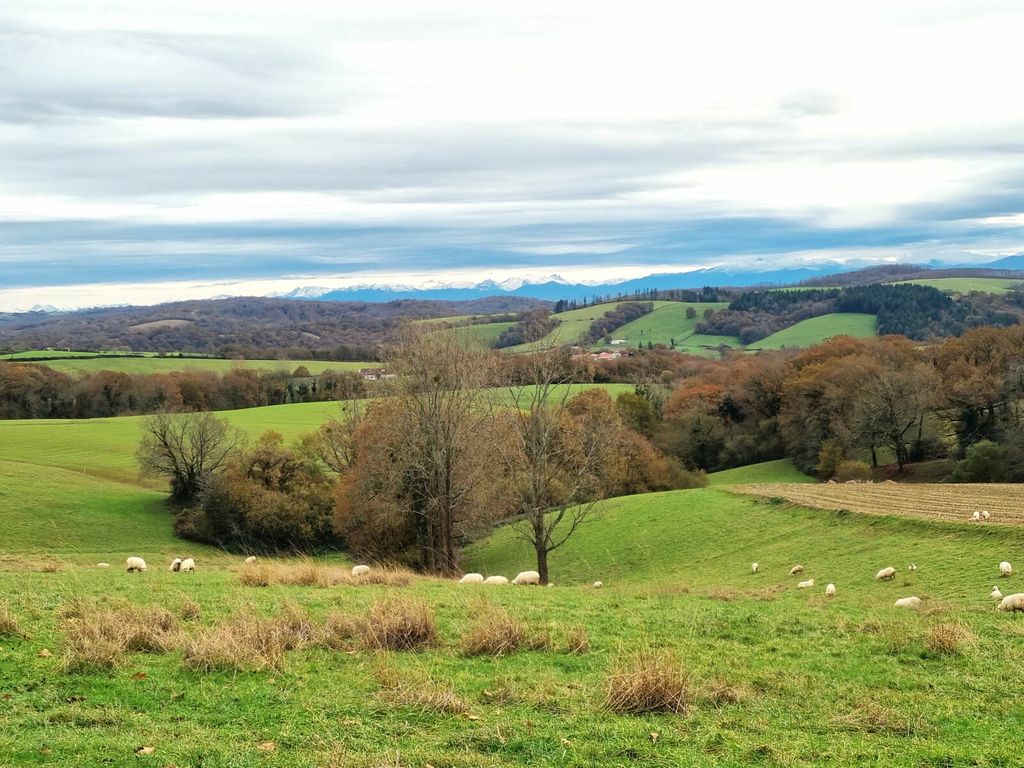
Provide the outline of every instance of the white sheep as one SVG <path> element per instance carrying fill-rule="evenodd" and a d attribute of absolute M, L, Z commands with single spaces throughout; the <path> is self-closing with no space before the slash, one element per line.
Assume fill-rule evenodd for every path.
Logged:
<path fill-rule="evenodd" d="M 538 572 L 534 571 L 525 571 L 519 573 L 512 581 L 512 585 L 539 585 L 540 581 L 540 576 Z"/>
<path fill-rule="evenodd" d="M 195 573 L 195 562 L 193 558 L 189 557 L 181 561 L 180 568 L 181 572 L 188 573 Z"/>
<path fill-rule="evenodd" d="M 126 559 L 127 572 L 144 572 L 148 569 L 143 558 L 134 556 Z"/>
<path fill-rule="evenodd" d="M 759 567 L 759 563 L 757 562 L 753 562 L 751 566 L 752 573 L 756 574 L 758 571 Z"/>
<path fill-rule="evenodd" d="M 992 599 L 1001 599 L 1004 595 L 996 584 L 989 596 Z"/>
<path fill-rule="evenodd" d="M 484 578 L 482 574 L 473 572 L 475 573 L 466 573 L 460 578 L 458 583 L 463 584 L 480 584 L 484 582 Z"/>
<path fill-rule="evenodd" d="M 897 573 L 895 568 L 891 567 L 886 567 L 878 572 L 875 578 L 879 581 L 890 581 L 894 579 Z"/>
<path fill-rule="evenodd" d="M 181 570 L 182 558 L 175 558 L 171 563 L 169 569 L 170 572 L 177 572 Z"/>
<path fill-rule="evenodd" d="M 486 578 L 483 583 L 486 585 L 506 585 L 509 583 L 509 579 L 507 577 L 500 575 L 493 575 Z"/>
<path fill-rule="evenodd" d="M 825 597 L 834 597 L 836 594 L 836 588 L 834 583 L 830 583 L 826 586 L 825 593 Z"/>
<path fill-rule="evenodd" d="M 999 564 L 1000 577 L 1007 577 L 1011 576 L 1013 571 L 1012 566 L 1009 562 L 1004 561 Z"/>
<path fill-rule="evenodd" d="M 595 581 L 592 586 L 596 589 L 599 589 L 603 587 L 603 582 L 599 581 Z"/>
<path fill-rule="evenodd" d="M 910 563 L 908 566 L 908 571 L 911 572 L 915 572 L 918 570 L 918 566 L 914 563 Z"/>
<path fill-rule="evenodd" d="M 244 561 L 245 564 L 252 564 L 256 562 L 258 558 L 254 555 L 250 556 L 246 557 Z"/>
<path fill-rule="evenodd" d="M 981 512 L 981 516 L 983 520 L 987 521 L 989 520 L 991 516 L 989 512 L 990 511 L 984 510 Z"/>
<path fill-rule="evenodd" d="M 99 568 L 109 568 L 111 564 L 104 562 L 99 562 L 101 563 L 97 563 L 96 567 Z"/>
<path fill-rule="evenodd" d="M 896 607 L 916 609 L 920 608 L 922 602 L 920 598 L 915 596 L 914 596 L 897 599 L 893 605 Z"/>
<path fill-rule="evenodd" d="M 1024 593 L 1014 593 L 1003 598 L 998 607 L 998 610 L 1003 611 L 1024 611 Z"/>
<path fill-rule="evenodd" d="M 971 516 L 971 520 L 975 522 L 979 522 L 981 519 L 981 513 L 978 511 L 974 511 L 972 515 Z"/>
<path fill-rule="evenodd" d="M 799 582 L 797 586 L 798 589 L 802 589 L 806 588 L 813 587 L 815 583 L 813 578 L 812 579 Z"/>
<path fill-rule="evenodd" d="M 360 564 L 362 565 L 357 565 L 352 568 L 351 573 L 352 577 L 359 577 L 370 573 L 370 568 L 368 565 L 364 565 Z"/>
<path fill-rule="evenodd" d="M 789 573 L 790 576 L 794 576 L 803 573 L 804 569 L 803 565 L 797 564 L 799 565 L 794 565 L 791 569 Z"/>

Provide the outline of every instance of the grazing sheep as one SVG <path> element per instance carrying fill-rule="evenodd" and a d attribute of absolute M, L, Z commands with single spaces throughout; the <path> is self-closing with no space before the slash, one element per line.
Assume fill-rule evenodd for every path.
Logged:
<path fill-rule="evenodd" d="M 592 586 L 596 589 L 599 589 L 603 587 L 603 582 L 599 581 L 595 581 Z"/>
<path fill-rule="evenodd" d="M 519 573 L 512 581 L 512 585 L 539 585 L 540 581 L 540 576 L 538 572 L 534 571 L 525 571 Z"/>
<path fill-rule="evenodd" d="M 108 563 L 104 562 L 99 562 L 101 563 L 97 563 L 96 567 L 99 568 L 109 568 L 110 566 Z"/>
<path fill-rule="evenodd" d="M 975 511 L 971 516 L 971 520 L 977 522 L 981 520 L 981 515 L 979 511 Z"/>
<path fill-rule="evenodd" d="M 509 583 L 509 579 L 501 575 L 493 575 L 486 578 L 483 583 L 487 585 L 506 585 Z"/>
<path fill-rule="evenodd" d="M 478 573 L 467 573 L 460 578 L 458 583 L 463 584 L 480 584 L 484 582 L 484 578 L 482 574 Z"/>
<path fill-rule="evenodd" d="M 1004 561 L 999 564 L 1000 577 L 1007 577 L 1012 575 L 1012 566 L 1008 561 Z"/>
<path fill-rule="evenodd" d="M 831 479 L 827 481 L 827 484 L 837 484 L 837 482 L 835 479 Z"/>
<path fill-rule="evenodd" d="M 169 569 L 170 572 L 177 572 L 181 570 L 182 558 L 175 558 L 171 563 Z"/>
<path fill-rule="evenodd" d="M 789 573 L 790 576 L 794 576 L 803 573 L 804 569 L 804 565 L 794 565 L 791 569 Z"/>
<path fill-rule="evenodd" d="M 918 566 L 914 563 L 910 563 L 908 566 L 908 571 L 911 572 L 915 572 L 918 570 Z"/>
<path fill-rule="evenodd" d="M 367 565 L 357 565 L 352 568 L 351 574 L 353 577 L 357 577 L 365 575 L 370 572 L 370 567 Z"/>
<path fill-rule="evenodd" d="M 1001 591 L 997 585 L 992 588 L 993 589 L 989 596 L 992 599 L 1000 599 L 1004 596 Z"/>
<path fill-rule="evenodd" d="M 998 607 L 998 610 L 1003 611 L 1024 611 L 1024 593 L 1014 593 L 1003 598 Z"/>
<path fill-rule="evenodd" d="M 799 582 L 797 586 L 798 589 L 813 587 L 815 583 L 813 578 L 812 579 Z"/>
<path fill-rule="evenodd" d="M 758 571 L 759 567 L 759 563 L 757 562 L 753 562 L 751 566 L 752 573 L 756 574 Z"/>
<path fill-rule="evenodd" d="M 189 557 L 181 561 L 180 568 L 181 572 L 190 573 L 194 573 L 195 569 L 195 562 L 193 558 Z"/>
<path fill-rule="evenodd" d="M 981 515 L 982 519 L 986 521 L 990 519 L 991 515 L 990 514 L 987 510 L 982 510 Z"/>
<path fill-rule="evenodd" d="M 922 602 L 920 598 L 915 596 L 914 596 L 897 599 L 893 605 L 896 607 L 916 609 L 920 608 Z"/>
<path fill-rule="evenodd" d="M 133 556 L 126 559 L 127 572 L 144 572 L 148 569 L 143 558 Z"/>
<path fill-rule="evenodd" d="M 252 555 L 247 557 L 246 557 L 244 561 L 245 564 L 251 564 L 255 563 L 257 559 L 256 556 Z"/>
<path fill-rule="evenodd" d="M 890 581 L 894 579 L 897 573 L 895 568 L 891 567 L 886 567 L 878 572 L 875 577 L 877 581 Z"/>
<path fill-rule="evenodd" d="M 834 583 L 830 583 L 826 586 L 825 593 L 825 597 L 834 597 L 836 594 L 836 588 Z"/>

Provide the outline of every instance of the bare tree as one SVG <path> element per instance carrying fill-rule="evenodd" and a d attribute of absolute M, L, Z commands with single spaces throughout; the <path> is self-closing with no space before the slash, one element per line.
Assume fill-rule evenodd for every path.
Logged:
<path fill-rule="evenodd" d="M 168 477 L 170 481 L 172 499 L 179 502 L 189 502 L 197 499 L 204 476 L 219 472 L 233 453 L 244 441 L 244 435 L 226 421 L 209 412 L 193 412 L 195 413 L 157 414 L 145 418 L 142 423 L 143 436 L 136 453 L 141 470 Z"/>
<path fill-rule="evenodd" d="M 854 406 L 853 419 L 854 431 L 862 444 L 871 449 L 873 465 L 877 465 L 876 446 L 891 449 L 899 472 L 910 456 L 908 434 L 920 421 L 926 406 L 925 398 L 930 389 L 932 377 L 928 366 L 918 365 L 910 368 L 895 370 L 879 370 L 869 378 Z"/>
<path fill-rule="evenodd" d="M 574 379 L 574 361 L 564 349 L 548 348 L 532 353 L 527 368 L 529 384 L 508 387 L 512 408 L 499 410 L 494 418 L 507 420 L 510 437 L 496 445 L 511 490 L 510 512 L 522 518 L 516 525 L 517 536 L 534 547 L 541 584 L 549 582 L 548 554 L 563 545 L 588 517 L 600 492 L 600 467 L 614 440 L 591 422 L 573 417 L 568 407 L 572 390 L 569 385 Z"/>
<path fill-rule="evenodd" d="M 354 435 L 363 421 L 365 406 L 353 401 L 341 401 L 340 406 L 341 413 L 339 417 L 332 418 L 320 426 L 316 433 L 304 436 L 301 441 L 300 451 L 334 473 L 341 474 L 348 470 L 355 462 Z"/>

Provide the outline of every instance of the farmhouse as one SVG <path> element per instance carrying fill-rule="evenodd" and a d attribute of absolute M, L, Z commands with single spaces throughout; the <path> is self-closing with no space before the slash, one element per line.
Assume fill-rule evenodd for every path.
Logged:
<path fill-rule="evenodd" d="M 367 381 L 374 381 L 391 380 L 397 378 L 397 375 L 385 368 L 361 368 L 358 372 L 361 377 Z"/>

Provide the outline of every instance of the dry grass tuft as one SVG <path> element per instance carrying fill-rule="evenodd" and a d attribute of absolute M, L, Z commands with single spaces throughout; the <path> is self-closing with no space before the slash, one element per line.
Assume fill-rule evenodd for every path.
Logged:
<path fill-rule="evenodd" d="M 565 653 L 573 655 L 581 655 L 589 652 L 591 646 L 586 628 L 581 625 L 577 625 L 569 629 L 566 639 Z"/>
<path fill-rule="evenodd" d="M 0 636 L 4 636 L 19 637 L 23 636 L 17 618 L 11 611 L 9 605 L 5 602 L 0 602 Z"/>
<path fill-rule="evenodd" d="M 76 600 L 65 606 L 62 613 L 66 646 L 63 664 L 65 670 L 74 671 L 93 669 L 108 669 L 116 666 L 126 652 L 165 653 L 177 647 L 181 641 L 176 621 L 171 613 L 160 607 L 127 605 L 113 609 L 101 609 Z"/>
<path fill-rule="evenodd" d="M 407 586 L 417 577 L 410 571 L 403 568 L 384 566 L 374 566 L 370 573 L 359 577 L 352 577 L 349 569 L 335 566 L 319 566 L 309 561 L 299 563 L 266 563 L 260 562 L 244 565 L 238 574 L 239 582 L 244 586 L 264 587 L 271 585 L 296 586 L 314 586 L 319 587 L 369 585 Z"/>
<path fill-rule="evenodd" d="M 295 650 L 310 644 L 318 644 L 322 636 L 322 630 L 309 617 L 305 609 L 294 603 L 286 603 L 283 608 L 280 615 L 274 620 L 279 628 L 286 650 Z"/>
<path fill-rule="evenodd" d="M 492 608 L 481 612 L 462 639 L 462 653 L 468 656 L 489 655 L 503 655 L 517 652 L 524 642 L 524 626 L 511 616 L 504 609 Z"/>
<path fill-rule="evenodd" d="M 749 690 L 742 687 L 731 685 L 727 681 L 716 679 L 701 688 L 702 698 L 716 708 L 739 703 L 749 696 Z"/>
<path fill-rule="evenodd" d="M 60 571 L 59 566 L 57 562 L 53 561 L 45 561 L 39 566 L 39 571 L 43 573 L 55 573 Z"/>
<path fill-rule="evenodd" d="M 447 714 L 465 714 L 468 710 L 468 706 L 455 692 L 450 683 L 439 681 L 427 674 L 415 675 L 404 679 L 389 661 L 385 659 L 378 666 L 376 673 L 377 680 L 381 687 L 378 697 L 388 704 L 416 708 L 423 712 Z"/>
<path fill-rule="evenodd" d="M 670 652 L 645 650 L 620 657 L 606 681 L 606 706 L 610 711 L 620 714 L 640 714 L 652 712 L 686 713 L 688 699 L 687 678 Z"/>
<path fill-rule="evenodd" d="M 912 736 L 920 734 L 920 726 L 917 720 L 908 716 L 898 708 L 885 706 L 873 699 L 864 699 L 853 710 L 846 714 L 838 716 L 834 719 L 840 727 L 848 731 L 861 732 L 873 734 L 883 734 L 907 736 Z"/>
<path fill-rule="evenodd" d="M 363 636 L 366 631 L 366 621 L 361 618 L 338 612 L 332 612 L 326 618 L 320 634 L 319 645 L 326 648 L 336 650 L 344 650 L 349 649 L 354 639 Z"/>
<path fill-rule="evenodd" d="M 182 619 L 190 621 L 198 620 L 201 616 L 201 605 L 192 599 L 187 597 L 183 601 L 179 609 L 179 613 Z"/>
<path fill-rule="evenodd" d="M 235 671 L 256 671 L 279 668 L 283 662 L 285 651 L 295 643 L 295 635 L 281 619 L 268 619 L 245 613 L 203 631 L 185 644 L 183 662 L 193 669 L 205 672 L 230 670 Z"/>
<path fill-rule="evenodd" d="M 374 603 L 369 613 L 364 634 L 364 641 L 368 647 L 383 650 L 418 650 L 437 643 L 437 633 L 435 620 L 430 608 L 425 602 L 408 599 L 385 598 Z"/>
<path fill-rule="evenodd" d="M 925 649 L 931 653 L 939 655 L 953 655 L 961 653 L 965 648 L 973 646 L 976 642 L 976 637 L 967 625 L 958 621 L 937 623 L 930 627 L 925 639 Z"/>

